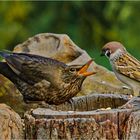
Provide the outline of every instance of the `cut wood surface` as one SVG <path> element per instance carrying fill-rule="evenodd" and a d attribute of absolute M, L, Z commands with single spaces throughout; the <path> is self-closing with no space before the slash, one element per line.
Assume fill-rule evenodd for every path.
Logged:
<path fill-rule="evenodd" d="M 50 106 L 54 108 L 54 110 L 60 110 L 71 111 L 69 110 L 78 111 L 89 111 L 98 109 L 103 108 L 116 108 L 123 105 L 128 101 L 130 100 L 130 97 L 126 95 L 112 94 L 91 94 L 89 95 L 77 97 L 74 97 L 70 103 L 68 102 L 65 103 L 58 106 Z"/>

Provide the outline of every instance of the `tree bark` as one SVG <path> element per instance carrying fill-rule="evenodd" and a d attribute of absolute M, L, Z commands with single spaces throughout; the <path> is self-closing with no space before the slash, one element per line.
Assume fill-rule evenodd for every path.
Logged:
<path fill-rule="evenodd" d="M 47 106 L 51 109 L 45 108 L 38 108 L 26 113 L 25 118 L 25 127 L 26 139 L 115 139 L 139 139 L 140 137 L 139 125 L 140 119 L 140 97 L 135 97 L 131 99 L 127 96 L 117 95 L 112 95 L 108 94 L 108 95 L 101 94 L 99 95 L 91 95 L 83 97 L 75 97 L 72 102 L 63 104 L 57 107 L 55 106 Z M 87 104 L 85 104 L 85 100 L 89 101 L 89 99 L 92 101 Z M 117 108 L 116 109 L 106 108 L 107 107 Z M 84 105 L 86 106 L 80 106 Z"/>

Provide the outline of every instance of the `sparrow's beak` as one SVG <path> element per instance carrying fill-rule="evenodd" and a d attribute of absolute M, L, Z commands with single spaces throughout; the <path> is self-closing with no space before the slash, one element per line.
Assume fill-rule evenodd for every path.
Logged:
<path fill-rule="evenodd" d="M 89 76 L 97 73 L 95 72 L 87 72 L 87 70 L 92 62 L 94 60 L 92 60 L 88 61 L 85 65 L 83 65 L 77 73 L 79 75 L 85 76 Z"/>

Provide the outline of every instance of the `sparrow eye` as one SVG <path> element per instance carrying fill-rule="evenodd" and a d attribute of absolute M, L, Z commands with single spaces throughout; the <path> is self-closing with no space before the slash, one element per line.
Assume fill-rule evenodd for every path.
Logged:
<path fill-rule="evenodd" d="M 111 50 L 107 50 L 106 49 L 105 56 L 110 57 L 111 52 L 109 51 Z"/>

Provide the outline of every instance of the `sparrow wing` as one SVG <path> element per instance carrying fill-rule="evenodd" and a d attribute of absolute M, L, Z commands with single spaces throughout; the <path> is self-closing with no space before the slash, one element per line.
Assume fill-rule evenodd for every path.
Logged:
<path fill-rule="evenodd" d="M 130 78 L 140 82 L 140 62 L 135 58 L 131 55 L 127 53 L 123 54 L 123 55 L 119 57 L 120 58 L 116 60 L 115 63 L 116 70 L 120 73 Z"/>
<path fill-rule="evenodd" d="M 40 56 L 36 55 L 20 53 L 14 53 L 4 52 L 0 52 L 0 55 L 5 59 L 7 63 L 10 67 L 21 79 L 30 84 L 34 84 L 39 82 L 43 80 L 43 79 L 47 81 L 51 82 L 51 76 L 54 75 L 55 77 L 55 72 L 53 71 L 57 70 L 58 66 L 60 66 L 64 67 L 65 65 L 65 64 L 56 60 Z"/>

